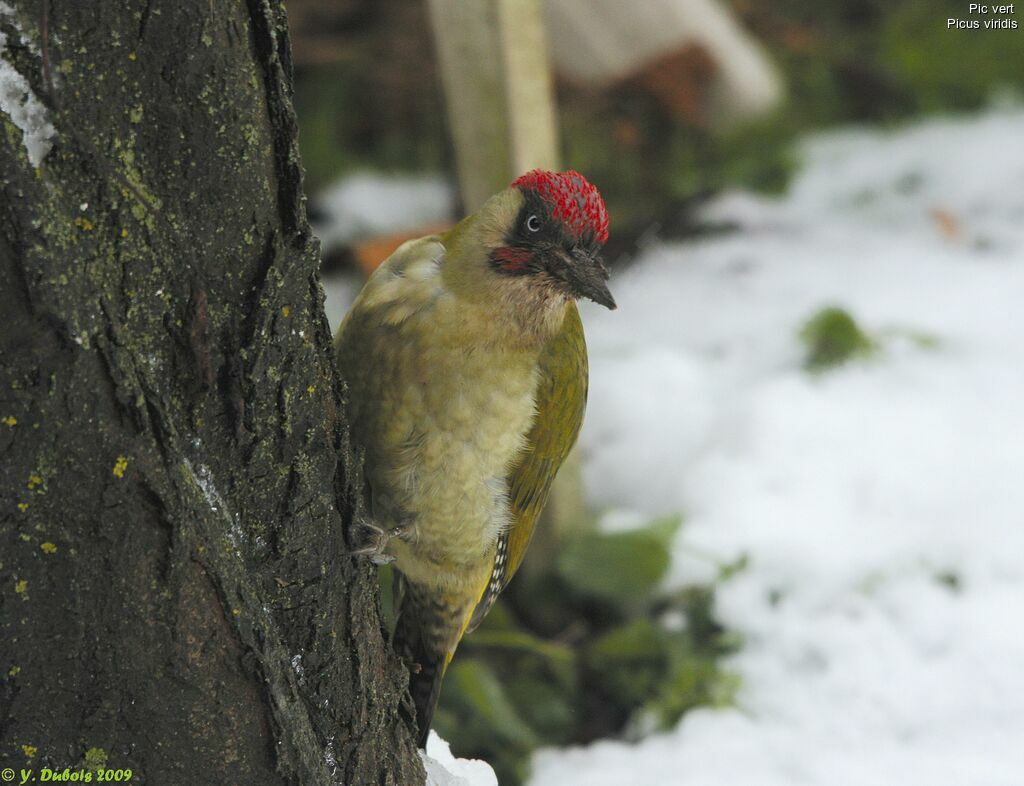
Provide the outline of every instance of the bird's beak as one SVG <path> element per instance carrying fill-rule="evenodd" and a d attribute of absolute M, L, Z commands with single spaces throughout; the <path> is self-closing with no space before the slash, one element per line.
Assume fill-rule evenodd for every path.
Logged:
<path fill-rule="evenodd" d="M 617 306 L 613 297 L 606 284 L 609 277 L 609 272 L 598 255 L 579 249 L 572 252 L 572 263 L 565 265 L 562 272 L 568 286 L 577 296 L 585 297 L 611 310 L 615 310 Z"/>

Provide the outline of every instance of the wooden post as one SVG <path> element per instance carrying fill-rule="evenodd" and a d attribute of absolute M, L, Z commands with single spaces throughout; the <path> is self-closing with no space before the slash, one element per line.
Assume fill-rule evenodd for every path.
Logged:
<path fill-rule="evenodd" d="M 558 169 L 557 137 L 550 66 L 545 43 L 540 0 L 428 0 L 454 142 L 461 192 L 466 212 L 474 212 L 490 195 L 506 187 L 518 174 L 533 168 Z"/>

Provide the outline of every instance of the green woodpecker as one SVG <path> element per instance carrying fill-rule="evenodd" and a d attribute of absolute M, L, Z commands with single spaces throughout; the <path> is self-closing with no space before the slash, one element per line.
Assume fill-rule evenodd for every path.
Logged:
<path fill-rule="evenodd" d="M 347 391 L 347 414 L 355 446 L 362 451 L 373 546 L 359 550 L 380 563 L 393 562 L 401 585 L 394 645 L 408 665 L 421 747 L 425 745 L 443 675 L 463 634 L 477 626 L 519 566 L 555 475 L 577 438 L 587 398 L 588 368 L 583 330 L 575 300 L 583 296 L 614 310 L 599 251 L 608 236 L 608 216 L 600 193 L 580 173 L 534 171 L 523 175 L 444 235 L 409 241 L 396 250 L 369 279 L 337 332 L 336 353 Z"/>

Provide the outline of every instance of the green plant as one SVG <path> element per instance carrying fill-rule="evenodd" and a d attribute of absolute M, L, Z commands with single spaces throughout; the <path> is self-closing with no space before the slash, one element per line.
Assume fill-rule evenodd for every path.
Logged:
<path fill-rule="evenodd" d="M 530 753 L 540 746 L 576 744 L 607 736 L 634 736 L 638 730 L 671 727 L 686 711 L 699 706 L 725 706 L 732 701 L 739 679 L 722 666 L 721 657 L 737 649 L 740 640 L 720 626 L 714 616 L 715 585 L 667 591 L 662 587 L 670 562 L 670 549 L 682 525 L 680 517 L 662 518 L 633 531 L 608 533 L 590 529 L 573 532 L 558 548 L 558 555 L 542 575 L 519 575 L 478 630 L 464 640 L 446 679 L 434 724 L 459 756 L 485 759 L 494 767 L 503 785 L 518 784 L 527 777 Z M 722 582 L 744 569 L 745 560 L 721 567 Z"/>
<path fill-rule="evenodd" d="M 805 322 L 799 334 L 805 348 L 804 368 L 813 372 L 821 372 L 841 365 L 854 358 L 868 356 L 876 349 L 876 343 L 861 330 L 851 315 L 842 308 L 831 306 L 822 309 Z"/>

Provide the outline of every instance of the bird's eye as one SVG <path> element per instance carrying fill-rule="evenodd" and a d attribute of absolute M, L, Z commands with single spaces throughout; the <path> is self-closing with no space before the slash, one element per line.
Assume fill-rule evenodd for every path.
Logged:
<path fill-rule="evenodd" d="M 530 215 L 526 222 L 526 228 L 531 232 L 536 232 L 540 231 L 541 227 L 541 222 L 538 216 L 534 215 Z"/>

